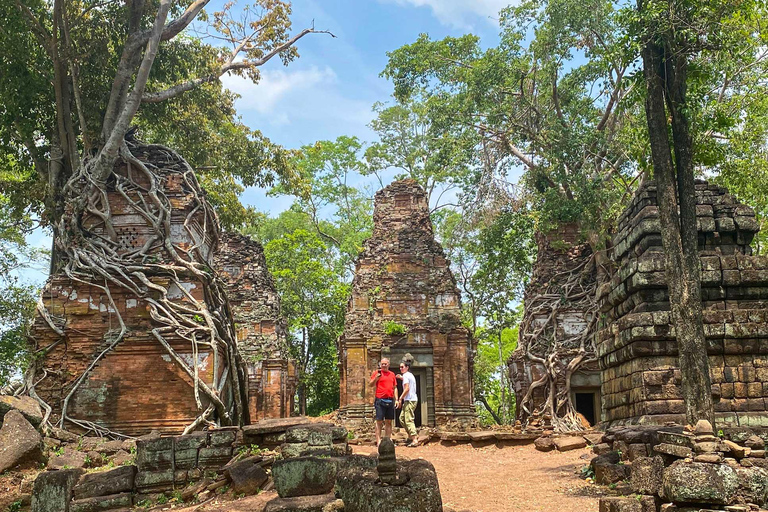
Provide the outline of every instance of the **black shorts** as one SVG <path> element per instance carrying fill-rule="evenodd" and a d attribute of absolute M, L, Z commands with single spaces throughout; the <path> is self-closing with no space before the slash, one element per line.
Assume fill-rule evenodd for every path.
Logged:
<path fill-rule="evenodd" d="M 387 419 L 392 421 L 395 417 L 395 405 L 394 398 L 390 399 L 386 399 L 376 398 L 374 403 L 376 414 L 376 420 L 379 421 Z"/>

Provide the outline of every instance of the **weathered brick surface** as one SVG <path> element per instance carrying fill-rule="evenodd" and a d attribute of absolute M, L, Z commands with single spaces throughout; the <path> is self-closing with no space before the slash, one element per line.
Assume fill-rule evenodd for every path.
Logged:
<path fill-rule="evenodd" d="M 293 399 L 296 387 L 296 373 L 294 362 L 289 357 L 287 342 L 286 320 L 280 315 L 280 301 L 273 278 L 267 268 L 263 247 L 260 243 L 245 236 L 233 233 L 222 233 L 219 250 L 214 257 L 214 264 L 225 282 L 236 328 L 238 349 L 246 365 L 248 374 L 248 404 L 250 423 L 265 418 L 289 417 L 293 409 Z"/>
<path fill-rule="evenodd" d="M 90 370 L 68 404 L 68 416 L 101 424 L 115 431 L 137 436 L 155 429 L 165 432 L 180 432 L 200 414 L 201 410 L 196 404 L 192 379 L 173 359 L 151 331 L 161 325 L 151 318 L 148 299 L 156 298 L 151 291 L 143 298 L 118 286 L 110 286 L 113 305 L 103 287 L 104 277 L 92 277 L 93 286 L 69 279 L 62 271 L 49 277 L 41 298 L 54 323 L 65 334 L 61 338 L 39 313 L 31 329 L 31 338 L 36 349 L 51 349 L 37 367 L 37 393 L 52 406 L 55 420 L 70 389 L 119 331 L 117 312 L 121 315 L 127 329 L 124 339 Z M 159 175 L 163 193 L 171 206 L 170 239 L 183 258 L 205 265 L 215 249 L 218 227 L 210 214 L 206 222 L 204 199 L 195 199 L 195 193 L 202 194 L 188 165 L 176 155 L 153 146 L 140 146 L 131 150 Z M 149 244 L 148 263 L 173 263 L 171 255 L 152 239 L 152 228 L 132 203 L 142 204 L 144 192 L 128 187 L 129 201 L 109 185 L 108 198 L 120 255 L 136 251 Z M 197 365 L 201 381 L 211 386 L 216 378 L 223 376 L 223 366 L 214 371 L 214 360 L 227 361 L 227 347 L 220 343 L 217 356 L 209 346 L 200 345 L 196 363 L 191 344 L 172 332 L 163 332 L 164 336 L 174 351 L 191 366 Z M 204 284 L 190 272 L 177 270 L 184 292 L 160 273 L 146 276 L 152 283 L 168 287 L 168 298 L 178 303 L 189 302 L 184 290 L 204 305 L 216 283 Z M 147 187 L 150 181 L 136 169 L 119 162 L 114 170 L 118 176 L 131 176 L 140 186 Z M 85 216 L 83 225 L 92 235 L 106 237 L 102 223 L 94 216 Z M 231 392 L 220 393 L 226 402 L 231 400 Z M 202 409 L 208 406 L 207 398 L 201 393 Z M 195 245 L 199 250 L 186 252 Z M 227 378 L 229 388 L 233 372 Z"/>
<path fill-rule="evenodd" d="M 602 324 L 594 339 L 602 370 L 602 390 L 604 419 L 610 422 L 621 422 L 640 419 L 657 422 L 681 419 L 684 413 L 674 327 L 671 323 L 663 253 L 661 244 L 655 186 L 651 184 L 640 191 L 619 220 L 611 254 L 617 267 L 607 281 L 600 286 L 597 295 Z M 752 255 L 750 244 L 758 228 L 752 209 L 740 203 L 723 188 L 700 181 L 696 186 L 705 334 L 707 338 L 716 414 L 723 424 L 760 425 L 765 422 L 768 370 L 768 257 Z"/>
<path fill-rule="evenodd" d="M 345 331 L 340 341 L 341 377 L 341 415 L 349 421 L 372 416 L 373 390 L 367 383 L 381 357 L 388 356 L 395 371 L 400 360 L 408 354 L 413 357 L 413 369 L 425 369 L 427 395 L 419 398 L 428 404 L 428 416 L 423 422 L 433 425 L 455 420 L 470 422 L 474 419 L 472 361 L 473 348 L 468 331 L 460 323 L 460 295 L 441 246 L 435 241 L 425 191 L 413 180 L 401 180 L 393 183 L 376 194 L 373 231 L 358 259 L 345 321 Z M 388 321 L 405 326 L 405 334 L 386 334 L 385 327 Z"/>

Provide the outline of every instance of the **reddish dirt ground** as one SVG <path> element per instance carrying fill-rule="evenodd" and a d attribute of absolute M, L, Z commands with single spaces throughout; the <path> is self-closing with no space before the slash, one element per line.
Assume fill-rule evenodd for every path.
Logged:
<path fill-rule="evenodd" d="M 593 457 L 588 449 L 575 450 L 563 453 L 553 452 L 543 453 L 535 450 L 533 445 L 497 447 L 493 445 L 481 448 L 474 448 L 469 445 L 446 446 L 434 444 L 416 448 L 397 447 L 397 456 L 405 458 L 423 458 L 430 461 L 437 470 L 444 505 L 456 510 L 479 512 L 597 512 L 599 488 L 579 478 L 578 471 Z M 173 510 L 180 512 L 247 512 L 261 511 L 266 503 L 277 495 L 273 491 L 238 500 L 221 502 L 217 499 L 207 504 Z M 372 454 L 376 450 L 370 446 L 354 446 L 355 453 Z"/>
<path fill-rule="evenodd" d="M 542 453 L 534 449 L 533 445 L 497 447 L 493 445 L 481 448 L 474 448 L 470 445 L 444 446 L 436 443 L 414 448 L 397 447 L 397 457 L 424 458 L 433 464 L 437 472 L 444 505 L 460 510 L 469 510 L 476 512 L 596 512 L 598 508 L 597 488 L 579 478 L 577 471 L 593 458 L 589 449 L 574 450 L 563 453 L 555 452 Z M 367 446 L 355 446 L 355 453 L 374 454 L 374 448 Z M 585 460 L 580 457 L 585 454 L 590 456 Z"/>
<path fill-rule="evenodd" d="M 578 472 L 592 457 L 589 449 L 575 450 L 563 453 L 555 452 L 543 453 L 535 450 L 533 445 L 497 447 L 493 445 L 481 448 L 474 448 L 469 445 L 445 446 L 434 443 L 416 448 L 397 447 L 397 456 L 412 459 L 421 457 L 431 462 L 436 469 L 444 504 L 456 510 L 468 510 L 475 512 L 597 512 L 599 489 L 578 477 Z M 241 512 L 262 510 L 267 501 L 276 496 L 274 490 L 260 495 L 223 503 L 213 502 L 200 507 L 193 507 L 175 510 L 186 512 Z M 370 446 L 353 446 L 355 453 L 372 454 L 376 451 Z"/>

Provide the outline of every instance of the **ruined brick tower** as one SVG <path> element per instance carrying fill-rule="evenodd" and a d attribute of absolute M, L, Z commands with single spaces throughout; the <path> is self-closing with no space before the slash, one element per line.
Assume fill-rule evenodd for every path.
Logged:
<path fill-rule="evenodd" d="M 107 214 L 89 213 L 82 216 L 84 247 L 90 239 L 107 248 L 102 259 L 113 264 L 84 267 L 68 266 L 48 278 L 31 331 L 31 342 L 41 356 L 35 363 L 33 391 L 52 408 L 52 421 L 58 421 L 65 409 L 67 428 L 104 429 L 135 436 L 155 430 L 175 434 L 211 421 L 233 425 L 242 421 L 243 373 L 234 342 L 234 329 L 225 319 L 230 318 L 223 287 L 212 276 L 209 262 L 218 240 L 218 223 L 195 178 L 193 170 L 180 156 L 165 147 L 129 142 L 133 163 L 119 160 L 107 182 Z M 83 258 L 95 253 L 81 252 Z"/>
<path fill-rule="evenodd" d="M 603 420 L 609 424 L 685 422 L 685 407 L 680 393 L 681 379 L 677 363 L 677 347 L 670 312 L 655 185 L 651 183 L 638 192 L 619 220 L 611 255 L 616 267 L 609 281 L 601 285 L 597 294 L 602 329 L 596 334 L 596 346 L 602 372 Z M 718 423 L 747 426 L 768 426 L 768 256 L 752 256 L 751 241 L 759 228 L 752 209 L 740 203 L 723 188 L 698 180 L 696 190 L 704 329 L 708 347 L 714 407 Z"/>
<path fill-rule="evenodd" d="M 235 233 L 222 233 L 219 249 L 214 258 L 214 264 L 225 282 L 228 296 L 235 323 L 238 349 L 246 365 L 248 376 L 248 410 L 251 423 L 264 418 L 288 417 L 292 414 L 296 387 L 296 372 L 294 364 L 288 354 L 286 323 L 280 312 L 280 300 L 272 277 L 267 268 L 263 247 L 259 242 Z"/>
<path fill-rule="evenodd" d="M 601 421 L 600 376 L 592 338 L 596 321 L 594 295 L 596 284 L 596 272 L 593 254 L 589 244 L 582 243 L 578 224 L 568 223 L 546 234 L 537 233 L 537 256 L 531 280 L 524 291 L 524 315 L 520 326 L 518 345 L 507 363 L 516 398 L 516 416 L 523 421 L 538 415 L 554 416 L 553 425 L 563 429 L 575 428 L 573 421 L 560 425 L 559 418 L 574 414 L 572 409 L 563 406 L 570 402 L 572 408 L 593 426 Z"/>
<path fill-rule="evenodd" d="M 349 421 L 372 419 L 374 390 L 367 384 L 381 357 L 389 357 L 394 372 L 403 358 L 412 358 L 412 372 L 416 378 L 420 405 L 417 411 L 417 425 L 443 425 L 455 421 L 462 424 L 473 422 L 475 415 L 473 400 L 473 347 L 469 334 L 460 322 L 460 295 L 441 246 L 435 241 L 425 192 L 414 179 L 393 182 L 375 195 L 374 229 L 358 259 L 345 321 L 345 330 L 339 344 L 340 368 L 340 418 Z"/>

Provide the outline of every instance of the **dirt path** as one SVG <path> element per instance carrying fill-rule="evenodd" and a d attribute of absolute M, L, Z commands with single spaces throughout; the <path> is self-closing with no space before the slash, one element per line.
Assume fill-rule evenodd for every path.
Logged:
<path fill-rule="evenodd" d="M 494 446 L 474 448 L 469 445 L 460 445 L 448 447 L 436 444 L 415 448 L 397 447 L 397 456 L 405 458 L 424 458 L 434 465 L 438 474 L 443 504 L 457 510 L 467 510 L 478 512 L 598 512 L 597 488 L 580 479 L 576 473 L 592 457 L 589 449 L 575 450 L 563 453 L 536 451 L 532 445 L 498 448 Z M 220 503 L 216 500 L 206 505 L 174 510 L 180 512 L 250 512 L 262 510 L 266 502 L 277 496 L 274 490 L 239 500 Z M 372 446 L 353 446 L 354 452 L 368 455 L 376 452 Z M 585 454 L 590 455 L 585 460 L 580 457 Z"/>
<path fill-rule="evenodd" d="M 570 451 L 565 453 L 551 452 L 545 453 L 535 450 L 533 445 L 498 448 L 492 446 L 481 448 L 472 448 L 469 444 L 448 447 L 437 444 L 431 444 L 420 448 L 397 448 L 397 457 L 424 458 L 435 466 L 438 475 L 443 503 L 457 510 L 467 509 L 476 512 L 597 512 L 599 499 L 590 495 L 594 487 L 579 478 L 575 472 L 589 461 L 579 458 L 584 454 L 590 454 L 588 449 Z M 373 447 L 354 447 L 355 453 L 370 454 L 374 452 Z"/>

